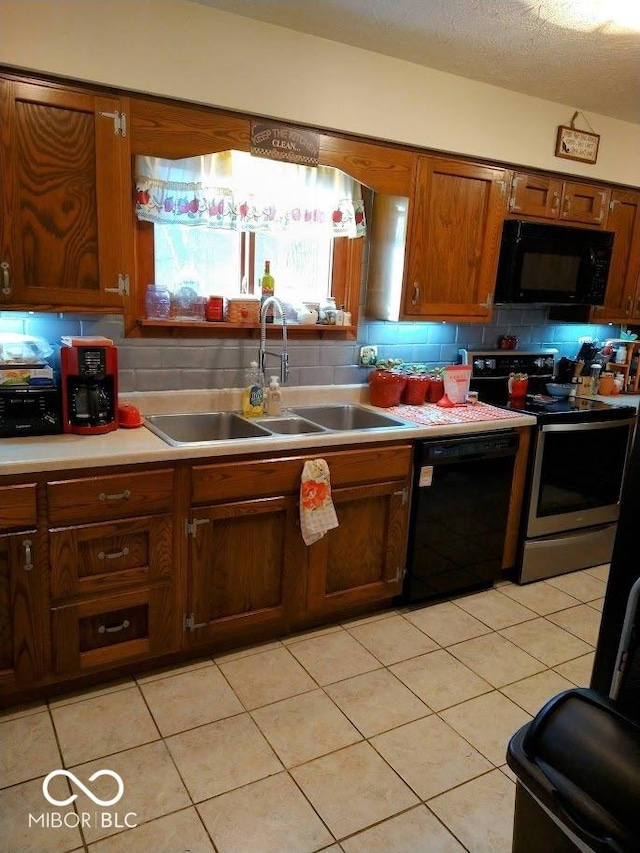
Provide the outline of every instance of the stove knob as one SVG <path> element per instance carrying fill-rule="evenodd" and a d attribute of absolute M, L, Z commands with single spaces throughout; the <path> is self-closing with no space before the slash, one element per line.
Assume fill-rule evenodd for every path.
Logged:
<path fill-rule="evenodd" d="M 473 364 L 474 368 L 476 368 L 479 370 L 483 370 L 485 366 L 485 362 L 484 359 L 479 358 L 474 360 Z"/>
<path fill-rule="evenodd" d="M 540 368 L 544 366 L 545 362 L 546 361 L 542 358 L 536 358 L 533 363 L 536 367 Z"/>
<path fill-rule="evenodd" d="M 492 358 L 490 358 L 486 360 L 486 367 L 491 370 L 494 370 L 496 367 L 496 360 Z"/>

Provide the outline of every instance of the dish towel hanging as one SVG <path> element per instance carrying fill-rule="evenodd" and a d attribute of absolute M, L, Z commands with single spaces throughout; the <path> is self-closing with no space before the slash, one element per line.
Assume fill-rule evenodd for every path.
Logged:
<path fill-rule="evenodd" d="M 301 478 L 300 495 L 300 519 L 302 536 L 306 545 L 310 545 L 324 536 L 328 530 L 335 528 L 339 524 L 331 496 L 330 476 L 328 464 L 325 459 L 313 459 L 305 462 Z"/>

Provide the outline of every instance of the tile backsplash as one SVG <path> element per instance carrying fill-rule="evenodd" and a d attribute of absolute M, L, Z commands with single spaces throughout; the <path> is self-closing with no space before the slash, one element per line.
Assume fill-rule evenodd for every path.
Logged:
<path fill-rule="evenodd" d="M 602 340 L 619 335 L 619 326 L 551 322 L 547 320 L 547 309 L 540 307 L 497 306 L 491 324 L 477 325 L 446 323 L 360 321 L 357 341 L 322 340 L 289 342 L 290 385 L 329 385 L 360 384 L 366 381 L 368 370 L 358 366 L 359 347 L 363 344 L 377 344 L 380 358 L 398 358 L 408 362 L 420 362 L 432 367 L 455 363 L 459 348 L 465 347 L 494 349 L 501 334 L 517 335 L 520 349 L 556 347 L 561 355 L 575 357 L 579 348 L 578 338 L 588 336 Z M 52 344 L 58 343 L 62 335 L 102 335 L 112 338 L 118 347 L 120 386 L 122 392 L 144 391 L 237 388 L 242 386 L 245 367 L 258 355 L 258 340 L 208 338 L 181 340 L 145 340 L 124 338 L 122 317 L 115 315 L 50 314 L 27 312 L 0 312 L 0 330 L 42 336 Z M 278 373 L 278 364 L 273 361 L 273 374 Z"/>

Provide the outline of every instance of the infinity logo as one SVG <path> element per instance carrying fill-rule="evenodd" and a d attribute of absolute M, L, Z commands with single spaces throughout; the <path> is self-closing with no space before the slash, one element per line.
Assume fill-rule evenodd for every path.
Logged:
<path fill-rule="evenodd" d="M 65 776 L 72 781 L 97 805 L 105 807 L 113 805 L 121 799 L 124 791 L 124 785 L 121 777 L 114 771 L 107 769 L 97 771 L 89 777 L 89 782 L 93 781 L 102 776 L 110 776 L 116 780 L 118 787 L 118 792 L 114 798 L 107 800 L 103 800 L 97 797 L 72 773 L 63 769 L 59 769 L 51 772 L 47 775 L 43 781 L 42 788 L 44 796 L 50 804 L 57 806 L 64 806 L 68 805 L 77 799 L 78 794 L 73 794 L 66 799 L 62 800 L 58 800 L 52 797 L 48 791 L 49 784 L 52 779 L 57 776 Z"/>

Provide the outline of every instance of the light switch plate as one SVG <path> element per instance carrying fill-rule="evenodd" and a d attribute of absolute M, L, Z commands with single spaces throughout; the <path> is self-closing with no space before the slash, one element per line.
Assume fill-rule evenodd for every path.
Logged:
<path fill-rule="evenodd" d="M 375 345 L 367 345 L 360 347 L 359 355 L 359 362 L 360 366 L 370 366 L 376 363 L 378 352 L 378 347 Z"/>

